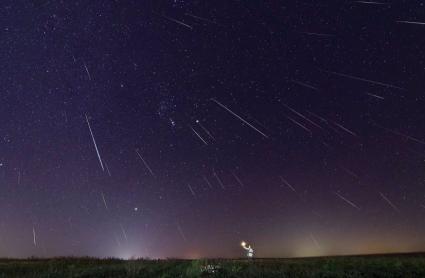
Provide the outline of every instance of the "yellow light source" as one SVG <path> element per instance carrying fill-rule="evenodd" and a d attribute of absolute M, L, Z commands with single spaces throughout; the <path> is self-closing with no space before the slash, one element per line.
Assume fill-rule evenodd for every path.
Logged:
<path fill-rule="evenodd" d="M 245 247 L 246 246 L 246 242 L 242 241 L 241 244 L 241 246 Z"/>

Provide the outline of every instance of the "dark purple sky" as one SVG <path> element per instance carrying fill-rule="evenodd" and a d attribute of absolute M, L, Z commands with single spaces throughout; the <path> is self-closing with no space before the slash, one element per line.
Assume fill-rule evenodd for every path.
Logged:
<path fill-rule="evenodd" d="M 425 112 L 425 24 L 425 8 L 420 1 L 400 1 L 396 4 L 353 1 L 240 1 L 92 1 L 2 0 L 0 9 L 0 256 L 55 256 L 62 255 L 174 257 L 241 256 L 240 242 L 244 240 L 253 245 L 257 256 L 299 256 L 425 250 Z"/>

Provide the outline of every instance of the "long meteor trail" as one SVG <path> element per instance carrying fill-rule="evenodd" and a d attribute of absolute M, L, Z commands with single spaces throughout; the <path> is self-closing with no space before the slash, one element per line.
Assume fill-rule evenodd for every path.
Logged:
<path fill-rule="evenodd" d="M 93 133 L 91 128 L 90 123 L 86 114 L 85 115 L 85 116 L 92 139 L 94 145 L 98 158 L 99 161 L 102 169 L 103 172 L 104 170 L 104 166 L 98 149 Z"/>
<path fill-rule="evenodd" d="M 213 98 L 210 100 L 214 102 L 218 105 L 230 113 L 241 121 L 246 124 L 253 129 L 259 133 L 266 138 L 270 138 L 269 137 L 254 126 L 241 117 L 237 114 L 235 113 L 223 104 Z"/>

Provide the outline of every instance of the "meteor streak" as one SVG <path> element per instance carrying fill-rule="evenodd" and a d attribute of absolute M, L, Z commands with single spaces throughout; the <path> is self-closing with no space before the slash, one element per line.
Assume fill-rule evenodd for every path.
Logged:
<path fill-rule="evenodd" d="M 400 210 L 386 197 L 383 193 L 379 192 L 379 193 L 383 200 L 384 199 L 396 212 L 400 213 Z"/>
<path fill-rule="evenodd" d="M 34 226 L 33 227 L 32 231 L 33 233 L 33 243 L 36 248 L 37 245 L 36 238 L 36 234 Z"/>
<path fill-rule="evenodd" d="M 335 194 L 341 199 L 351 206 L 357 209 L 358 210 L 360 210 L 360 208 L 355 204 L 339 194 L 340 193 L 334 192 L 334 194 Z"/>
<path fill-rule="evenodd" d="M 143 163 L 144 165 L 153 177 L 155 177 L 155 176 L 152 170 L 147 163 L 143 158 L 137 149 L 135 150 L 139 157 Z"/>
<path fill-rule="evenodd" d="M 188 188 L 193 196 L 194 197 L 196 197 L 196 195 L 191 186 L 189 185 L 191 184 L 186 185 L 188 186 Z"/>
<path fill-rule="evenodd" d="M 295 188 L 285 179 L 281 176 L 279 176 L 279 177 L 283 183 L 287 186 L 294 192 L 296 192 Z"/>
<path fill-rule="evenodd" d="M 212 188 L 212 186 L 208 179 L 204 176 L 203 177 L 204 180 L 210 188 L 211 190 Z"/>
<path fill-rule="evenodd" d="M 214 169 L 213 173 L 214 177 L 215 177 L 222 188 L 223 189 L 225 189 L 225 187 L 223 183 L 215 171 Z"/>
<path fill-rule="evenodd" d="M 208 144 L 196 130 L 191 126 L 189 126 L 195 135 L 206 145 L 208 145 Z"/>
<path fill-rule="evenodd" d="M 111 174 L 108 166 L 105 160 L 105 167 L 109 176 L 111 177 Z"/>
<path fill-rule="evenodd" d="M 409 21 L 397 21 L 395 22 L 409 24 L 421 25 L 425 25 L 425 22 L 421 22 Z"/>
<path fill-rule="evenodd" d="M 241 121 L 246 124 L 253 129 L 259 133 L 266 138 L 270 138 L 269 137 L 258 129 L 241 117 L 235 113 L 227 107 L 218 101 L 213 98 L 210 100 L 214 102 L 218 105 L 230 113 Z"/>
<path fill-rule="evenodd" d="M 185 242 L 186 240 L 187 242 L 187 238 L 186 238 L 180 225 L 177 223 L 176 225 L 179 233 Z"/>
<path fill-rule="evenodd" d="M 94 145 L 98 158 L 99 161 L 102 169 L 104 172 L 104 168 L 103 163 L 98 149 L 92 130 L 87 116 L 85 113 L 85 116 L 92 139 Z"/>
<path fill-rule="evenodd" d="M 91 77 L 90 73 L 86 64 L 85 63 L 84 61 L 83 65 L 84 63 L 85 70 L 90 81 L 92 80 Z"/>
<path fill-rule="evenodd" d="M 193 27 L 183 22 L 167 16 L 162 14 L 161 16 L 165 18 L 170 21 L 174 22 L 183 26 L 192 30 L 193 28 Z"/>
<path fill-rule="evenodd" d="M 375 98 L 384 100 L 384 97 L 377 95 L 369 93 L 366 94 Z"/>
<path fill-rule="evenodd" d="M 108 209 L 108 208 L 105 197 L 103 192 L 101 192 L 101 194 L 105 208 L 106 208 L 107 211 Z"/>
<path fill-rule="evenodd" d="M 333 122 L 334 124 L 343 130 L 352 135 L 358 137 L 358 135 L 352 131 L 339 124 L 335 122 Z"/>
<path fill-rule="evenodd" d="M 287 116 L 286 117 L 286 118 L 293 122 L 293 123 L 297 125 L 303 129 L 310 133 L 311 136 L 312 132 L 312 131 L 300 123 L 293 119 Z"/>
<path fill-rule="evenodd" d="M 239 184 L 241 187 L 245 187 L 243 183 L 239 177 L 233 172 L 231 172 L 231 173 L 236 180 Z"/>
<path fill-rule="evenodd" d="M 342 166 L 339 167 L 342 169 L 347 173 L 353 177 L 357 179 L 359 179 L 359 176 L 357 174 L 350 170 Z"/>
<path fill-rule="evenodd" d="M 123 235 L 126 241 L 128 242 L 128 240 L 126 232 L 121 223 L 120 226 L 120 227 Z"/>
<path fill-rule="evenodd" d="M 196 122 L 203 130 L 212 140 L 216 141 L 215 137 L 213 136 L 209 130 L 200 123 L 200 121 L 196 121 Z"/>
<path fill-rule="evenodd" d="M 310 233 L 310 237 L 314 244 L 316 245 L 317 249 L 321 249 L 321 248 L 318 242 L 315 237 L 312 233 Z"/>
<path fill-rule="evenodd" d="M 309 119 L 304 115 L 298 112 L 294 109 L 283 103 L 281 104 L 283 105 L 288 109 L 297 115 L 310 123 L 315 126 L 321 129 L 323 129 L 322 127 Z"/>
<path fill-rule="evenodd" d="M 301 33 L 309 35 L 317 36 L 322 37 L 332 37 L 335 35 L 323 33 L 307 32 L 301 32 Z"/>
<path fill-rule="evenodd" d="M 389 3 L 380 2 L 368 1 L 352 1 L 356 3 L 366 4 L 381 5 L 389 5 Z"/>
<path fill-rule="evenodd" d="M 206 22 L 218 25 L 221 25 L 216 22 L 203 17 L 197 16 L 189 13 L 185 13 L 185 15 L 189 16 L 196 19 Z"/>
<path fill-rule="evenodd" d="M 374 125 L 375 125 L 387 131 L 396 135 L 398 135 L 406 138 L 407 139 L 414 141 L 421 144 L 425 144 L 425 141 L 421 140 L 411 136 L 401 133 L 397 131 L 386 128 L 375 123 Z"/>
<path fill-rule="evenodd" d="M 335 75 L 348 78 L 351 79 L 365 82 L 376 85 L 378 85 L 386 87 L 393 88 L 401 90 L 406 90 L 406 89 L 393 85 L 381 82 L 371 80 L 363 78 L 350 75 L 341 73 L 324 70 L 322 70 L 322 71 Z"/>
<path fill-rule="evenodd" d="M 290 80 L 294 83 L 304 87 L 318 91 L 319 89 L 313 86 L 303 82 L 296 80 Z"/>

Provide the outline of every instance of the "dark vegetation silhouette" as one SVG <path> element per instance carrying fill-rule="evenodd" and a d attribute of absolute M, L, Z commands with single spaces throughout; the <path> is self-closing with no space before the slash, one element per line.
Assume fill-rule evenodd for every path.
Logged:
<path fill-rule="evenodd" d="M 23 278 L 60 278 L 64 277 L 83 278 L 112 277 L 116 278 L 133 277 L 211 277 L 318 277 L 425 277 L 425 254 L 419 253 L 408 254 L 325 257 L 289 259 L 210 259 L 188 260 L 173 259 L 159 260 L 142 259 L 126 260 L 111 258 L 102 259 L 87 257 L 61 257 L 49 259 L 36 258 L 22 259 L 0 259 L 0 278 Z"/>

